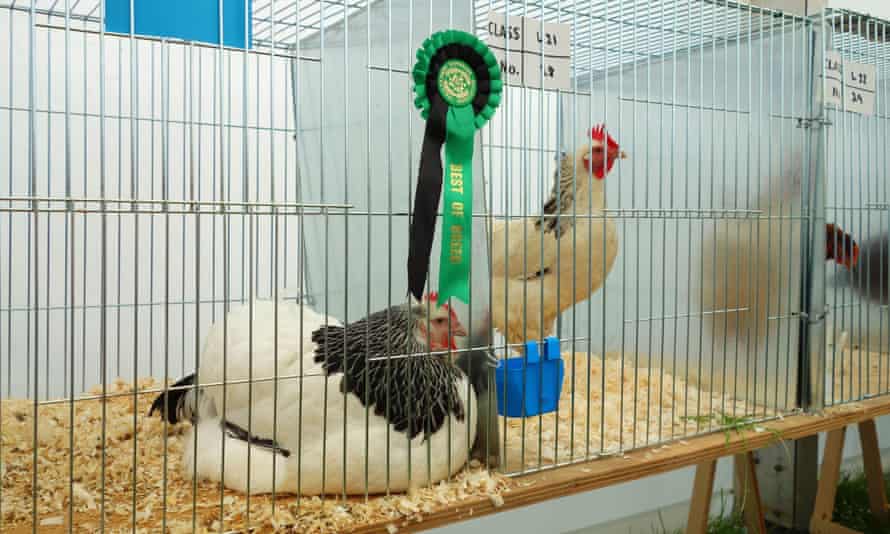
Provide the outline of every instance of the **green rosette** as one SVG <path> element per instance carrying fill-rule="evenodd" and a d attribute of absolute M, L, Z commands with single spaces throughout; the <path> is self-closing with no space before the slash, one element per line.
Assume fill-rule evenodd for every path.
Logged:
<path fill-rule="evenodd" d="M 453 296 L 469 304 L 470 295 L 469 276 L 472 250 L 473 162 L 474 134 L 492 117 L 500 101 L 503 86 L 498 62 L 486 45 L 472 34 L 457 30 L 446 30 L 431 35 L 417 51 L 417 60 L 412 73 L 414 81 L 415 103 L 426 123 L 411 225 L 408 263 L 409 291 L 417 299 L 421 299 L 426 281 L 444 175 L 443 230 L 437 303 L 441 305 Z M 445 154 L 444 167 L 441 156 L 443 145 Z"/>

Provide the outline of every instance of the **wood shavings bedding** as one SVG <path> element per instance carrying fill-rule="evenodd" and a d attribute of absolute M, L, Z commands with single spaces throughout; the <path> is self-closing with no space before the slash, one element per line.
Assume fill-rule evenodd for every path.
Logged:
<path fill-rule="evenodd" d="M 513 473 L 539 466 L 548 466 L 596 456 L 613 454 L 636 447 L 642 447 L 718 429 L 723 414 L 733 417 L 746 417 L 755 414 L 759 418 L 772 416 L 772 411 L 721 394 L 704 391 L 657 367 L 634 367 L 626 359 L 622 366 L 621 358 L 610 355 L 605 358 L 605 377 L 603 377 L 603 358 L 594 354 L 589 358 L 589 376 L 587 353 L 575 353 L 574 358 L 574 395 L 572 391 L 572 356 L 564 355 L 566 370 L 558 412 L 522 419 L 506 418 L 506 473 Z M 503 432 L 504 418 L 500 422 Z"/>
<path fill-rule="evenodd" d="M 843 350 L 834 350 L 830 345 L 827 351 L 827 357 L 825 373 L 827 377 L 833 377 L 833 380 L 826 380 L 826 405 L 846 403 L 882 394 L 890 393 L 890 354 L 867 351 L 855 345 Z"/>
<path fill-rule="evenodd" d="M 37 426 L 38 525 L 41 532 L 67 532 L 69 502 L 73 499 L 75 532 L 96 532 L 99 527 L 99 512 L 104 502 L 107 531 L 131 532 L 134 520 L 137 532 L 157 532 L 164 518 L 170 532 L 192 532 L 193 519 L 198 532 L 236 531 L 248 522 L 259 531 L 348 532 L 359 525 L 378 524 L 398 529 L 443 506 L 453 506 L 467 499 L 486 498 L 497 507 L 509 500 L 509 491 L 523 481 L 485 472 L 474 463 L 452 480 L 400 495 L 344 499 L 277 495 L 273 509 L 272 496 L 255 496 L 248 499 L 234 492 L 220 490 L 217 485 L 183 478 L 180 463 L 185 425 L 165 426 L 159 417 L 145 417 L 155 393 L 133 393 L 132 386 L 122 380 L 109 384 L 107 403 L 96 399 L 76 400 L 73 407 L 74 433 L 69 433 L 72 404 L 65 402 L 40 405 Z M 651 451 L 650 455 L 670 454 L 670 447 L 682 447 L 686 436 L 719 428 L 715 418 L 709 429 L 706 415 L 724 413 L 741 416 L 754 412 L 769 415 L 768 411 L 716 393 L 704 391 L 658 368 L 634 368 L 626 361 L 622 377 L 620 360 L 606 357 L 604 378 L 600 356 L 591 356 L 588 376 L 588 354 L 565 355 L 566 375 L 558 412 L 524 419 L 506 419 L 505 473 L 587 458 L 671 439 L 677 443 Z M 0 530 L 7 532 L 32 531 L 33 401 L 7 400 L 0 402 L 2 446 L 0 463 L 6 471 L 0 497 Z M 138 382 L 137 392 L 160 387 L 153 379 Z M 102 458 L 103 406 L 105 411 L 104 500 Z M 73 437 L 73 479 L 69 478 L 72 459 L 68 451 Z M 890 371 L 885 355 L 882 370 Z M 575 367 L 574 394 L 571 369 Z"/>
<path fill-rule="evenodd" d="M 37 524 L 40 532 L 68 532 L 69 506 L 73 495 L 75 532 L 97 532 L 103 499 L 102 433 L 105 429 L 104 482 L 105 530 L 112 532 L 131 532 L 134 519 L 137 532 L 158 532 L 165 520 L 168 532 L 192 532 L 193 519 L 197 532 L 217 532 L 243 529 L 248 523 L 259 532 L 348 532 L 356 525 L 389 522 L 396 528 L 406 521 L 416 521 L 434 508 L 477 497 L 503 499 L 502 494 L 509 489 L 510 479 L 478 468 L 464 470 L 453 481 L 415 490 L 411 494 L 348 499 L 276 495 L 273 509 L 272 496 L 254 496 L 249 499 L 235 492 L 221 491 L 217 485 L 183 478 L 180 460 L 183 446 L 192 446 L 183 437 L 185 425 L 167 426 L 158 418 L 145 416 L 156 393 L 131 395 L 109 397 L 105 404 L 96 399 L 74 401 L 74 434 L 69 433 L 71 403 L 46 404 L 39 407 L 37 425 Z M 33 401 L 5 400 L 0 402 L 3 464 L 6 471 L 0 496 L 0 529 L 4 532 L 31 532 L 34 443 Z M 121 380 L 108 386 L 108 394 L 132 393 L 132 387 Z M 159 388 L 155 380 L 147 379 L 138 383 L 138 390 Z M 72 479 L 70 450 L 72 438 L 74 454 Z M 165 446 L 167 451 L 166 478 L 164 460 Z M 101 395 L 101 390 L 94 389 L 90 395 Z"/>

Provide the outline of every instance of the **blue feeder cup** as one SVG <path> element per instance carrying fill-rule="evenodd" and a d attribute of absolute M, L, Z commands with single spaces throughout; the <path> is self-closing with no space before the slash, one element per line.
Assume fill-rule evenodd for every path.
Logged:
<path fill-rule="evenodd" d="M 558 337 L 547 337 L 544 343 L 544 356 L 542 360 L 539 354 L 539 344 L 535 342 L 526 342 L 526 357 L 508 358 L 499 362 L 495 375 L 496 381 L 498 412 L 501 416 L 516 417 L 527 417 L 555 411 L 558 405 L 564 377 L 564 362 L 561 357 Z"/>
<path fill-rule="evenodd" d="M 154 37 L 176 39 L 214 44 L 219 44 L 221 32 L 224 46 L 236 48 L 250 48 L 252 35 L 252 20 L 245 21 L 245 16 L 252 17 L 252 0 L 105 0 L 105 17 L 106 31 L 114 33 L 130 34 L 130 15 L 131 1 L 133 6 L 134 34 Z"/>

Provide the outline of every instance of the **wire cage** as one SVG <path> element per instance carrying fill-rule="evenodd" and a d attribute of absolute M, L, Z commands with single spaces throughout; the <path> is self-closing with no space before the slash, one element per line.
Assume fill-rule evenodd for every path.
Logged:
<path fill-rule="evenodd" d="M 890 49 L 887 45 L 888 22 L 845 10 L 832 9 L 826 11 L 818 22 L 823 32 L 824 58 L 822 72 L 826 79 L 837 78 L 840 65 L 840 102 L 824 99 L 825 119 L 830 125 L 825 130 L 826 219 L 836 222 L 858 240 L 860 259 L 854 269 L 827 267 L 825 274 L 827 316 L 825 328 L 827 341 L 826 368 L 825 400 L 826 405 L 850 402 L 888 392 L 887 357 L 890 332 L 887 313 L 887 229 L 886 138 L 886 81 Z M 854 106 L 860 92 L 874 105 L 870 114 L 859 113 Z M 871 87 L 860 87 L 850 76 L 858 78 L 860 65 L 865 65 L 865 75 L 874 77 Z"/>
<path fill-rule="evenodd" d="M 567 423 L 551 421 L 545 433 L 559 433 L 553 447 L 532 445 L 528 468 L 679 439 L 739 418 L 760 418 L 796 408 L 802 237 L 806 235 L 804 156 L 811 137 L 794 122 L 807 111 L 809 20 L 796 16 L 720 2 L 669 2 L 648 4 L 620 2 L 550 13 L 574 28 L 573 57 L 586 59 L 574 71 L 572 88 L 558 95 L 558 115 L 538 131 L 527 131 L 521 118 L 506 112 L 497 117 L 516 154 L 512 157 L 499 151 L 492 158 L 491 176 L 530 174 L 538 184 L 506 201 L 505 213 L 540 214 L 536 201 L 549 186 L 550 177 L 539 170 L 552 161 L 525 148 L 574 153 L 581 144 L 580 132 L 588 125 L 604 121 L 630 155 L 605 178 L 603 210 L 598 214 L 582 204 L 567 215 L 593 227 L 612 221 L 618 236 L 618 255 L 603 287 L 560 318 L 559 331 L 577 357 L 571 364 Z M 566 242 L 560 257 L 581 256 L 582 261 L 603 262 L 603 249 Z M 540 6 L 528 8 L 528 15 L 547 19 L 548 10 Z M 525 422 L 516 422 L 516 435 L 529 435 Z M 516 105 L 516 115 L 524 114 L 525 102 Z"/>
<path fill-rule="evenodd" d="M 208 18 L 164 36 L 139 24 L 140 0 L 0 0 L 0 200 L 0 529 L 50 531 L 145 530 L 220 531 L 290 525 L 302 533 L 402 521 L 479 494 L 500 503 L 521 474 L 658 444 L 888 391 L 890 370 L 883 248 L 887 198 L 883 179 L 885 22 L 834 9 L 810 18 L 723 0 L 349 1 L 270 0 L 202 2 Z M 436 356 L 389 347 L 383 368 L 477 357 L 479 377 L 452 363 L 464 412 L 445 417 L 439 450 L 428 440 L 415 448 L 400 429 L 372 427 L 381 416 L 322 368 L 313 366 L 313 333 L 326 325 L 349 324 L 406 301 L 405 261 L 424 123 L 414 106 L 411 74 L 418 48 L 433 31 L 462 28 L 496 49 L 506 83 L 500 108 L 475 139 L 471 303 L 452 302 L 468 338 Z M 522 418 L 498 415 L 494 356 L 533 373 L 532 354 L 553 363 L 561 350 L 557 409 Z M 846 60 L 877 66 L 876 112 L 872 117 L 826 103 L 822 83 L 834 51 Z M 568 56 L 554 59 L 567 86 L 549 87 L 546 62 L 534 63 L 535 50 L 517 50 L 497 21 L 536 34 L 569 35 Z M 434 411 L 410 393 L 446 391 L 442 378 L 407 379 L 386 377 L 386 408 L 409 417 Z M 155 398 L 195 392 L 196 426 L 148 414 Z M 588 167 L 597 125 L 626 152 L 600 177 Z M 216 410 L 244 427 L 200 429 L 201 401 L 225 391 Z M 849 235 L 858 243 L 858 262 L 847 266 L 840 254 Z M 515 78 L 514 65 L 529 75 L 540 69 L 538 83 Z M 216 383 L 200 375 L 222 368 Z M 840 228 L 824 238 L 826 222 Z"/>

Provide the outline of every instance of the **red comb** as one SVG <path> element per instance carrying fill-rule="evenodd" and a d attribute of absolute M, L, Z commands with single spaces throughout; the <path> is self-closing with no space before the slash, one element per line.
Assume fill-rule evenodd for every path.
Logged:
<path fill-rule="evenodd" d="M 438 293 L 436 292 L 431 292 L 427 295 L 427 299 L 429 302 L 436 303 L 438 302 Z M 443 303 L 441 306 L 446 309 L 450 309 L 450 308 L 447 303 Z"/>
<path fill-rule="evenodd" d="M 592 128 L 590 133 L 591 139 L 596 141 L 605 142 L 609 148 L 617 148 L 618 144 L 610 135 L 606 136 L 604 124 L 598 124 Z"/>
<path fill-rule="evenodd" d="M 430 292 L 426 297 L 429 302 L 436 303 L 438 302 L 438 292 Z M 441 307 L 449 311 L 449 314 L 456 320 L 457 316 L 453 309 L 449 306 L 447 302 L 441 304 Z"/>

